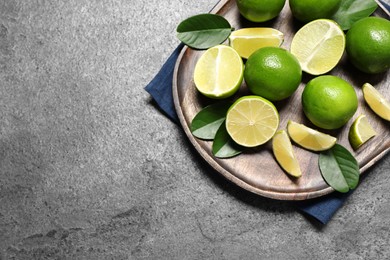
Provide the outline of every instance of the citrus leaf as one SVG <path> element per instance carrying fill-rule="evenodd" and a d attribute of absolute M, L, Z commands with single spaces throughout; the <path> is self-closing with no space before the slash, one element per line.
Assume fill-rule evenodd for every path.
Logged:
<path fill-rule="evenodd" d="M 190 129 L 193 135 L 198 138 L 208 140 L 213 140 L 217 131 L 225 120 L 227 111 L 232 103 L 224 102 L 217 103 L 207 106 L 197 113 L 193 119 L 191 123 Z"/>
<path fill-rule="evenodd" d="M 340 26 L 343 30 L 347 30 L 351 28 L 352 24 L 361 19 L 369 16 L 377 9 L 378 5 L 374 0 L 342 0 L 339 8 L 333 16 L 332 19 L 336 21 Z"/>
<path fill-rule="evenodd" d="M 222 123 L 215 136 L 212 147 L 212 151 L 213 155 L 219 158 L 227 158 L 235 156 L 241 153 L 242 153 L 242 148 L 232 140 L 228 133 L 226 129 L 226 124 Z"/>
<path fill-rule="evenodd" d="M 347 149 L 337 143 L 334 147 L 320 154 L 319 159 L 319 164 L 322 176 L 327 183 L 333 188 L 337 191 L 344 193 L 348 192 L 350 189 L 354 189 L 358 185 L 360 174 L 358 163 L 354 157 Z"/>
<path fill-rule="evenodd" d="M 200 14 L 188 18 L 180 23 L 177 28 L 177 36 L 179 40 L 190 47 L 197 49 L 207 49 L 222 43 L 228 38 L 232 30 L 231 26 L 227 20 L 223 17 L 219 15 L 211 14 Z"/>

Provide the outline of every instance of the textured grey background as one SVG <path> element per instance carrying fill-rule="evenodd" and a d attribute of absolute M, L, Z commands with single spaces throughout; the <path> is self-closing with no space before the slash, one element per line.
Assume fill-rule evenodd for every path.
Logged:
<path fill-rule="evenodd" d="M 390 160 L 389 155 L 370 171 L 361 185 L 327 226 L 321 227 L 295 211 L 291 203 L 268 200 L 246 192 L 225 180 L 207 166 L 190 146 L 180 129 L 155 109 L 152 101 L 143 88 L 152 79 L 178 42 L 175 36 L 175 28 L 180 21 L 191 15 L 209 11 L 217 1 L 193 0 L 148 1 L 134 0 L 100 1 L 74 0 L 64 1 L 0 0 L 0 259 L 311 259 L 390 259 L 390 192 Z"/>

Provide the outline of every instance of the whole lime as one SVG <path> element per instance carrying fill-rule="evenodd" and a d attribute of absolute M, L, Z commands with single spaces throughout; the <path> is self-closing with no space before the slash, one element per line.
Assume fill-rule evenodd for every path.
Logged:
<path fill-rule="evenodd" d="M 346 81 L 338 77 L 330 75 L 326 75 L 317 77 L 308 82 L 302 94 L 302 102 L 303 110 L 308 119 L 315 125 L 324 129 L 336 129 L 346 124 L 355 113 L 358 106 L 358 101 L 356 93 L 353 87 Z"/>
<path fill-rule="evenodd" d="M 350 61 L 355 67 L 364 72 L 372 74 L 383 72 L 390 68 L 390 21 L 379 17 L 366 17 L 354 23 L 346 35 L 346 50 Z"/>
<path fill-rule="evenodd" d="M 310 21 L 322 18 L 330 18 L 338 9 L 340 5 L 341 1 L 339 0 L 328 0 L 324 1 L 312 0 L 289 0 L 289 5 L 292 13 L 295 18 L 302 22 L 306 23 Z"/>
<path fill-rule="evenodd" d="M 276 101 L 284 99 L 292 95 L 299 85 L 302 77 L 302 71 L 299 62 L 291 53 L 284 49 L 279 47 L 264 47 L 254 52 L 247 60 L 244 72 L 244 77 L 246 84 L 253 94 L 261 96 L 272 101 Z"/>
<path fill-rule="evenodd" d="M 237 6 L 241 15 L 245 17 L 248 20 L 254 22 L 264 22 L 272 19 L 276 17 L 280 13 L 284 6 L 286 0 L 237 0 Z"/>

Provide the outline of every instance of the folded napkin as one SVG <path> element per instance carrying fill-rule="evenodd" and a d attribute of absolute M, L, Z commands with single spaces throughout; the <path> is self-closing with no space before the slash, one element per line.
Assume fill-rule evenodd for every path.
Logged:
<path fill-rule="evenodd" d="M 184 45 L 180 44 L 173 52 L 157 74 L 149 84 L 144 88 L 152 97 L 163 112 L 167 116 L 175 123 L 179 125 L 179 121 L 175 109 L 172 94 L 172 83 L 175 63 Z M 336 192 L 330 194 L 319 198 L 293 203 L 297 208 L 297 209 L 306 215 L 315 219 L 324 225 L 329 222 L 335 213 L 344 203 L 350 193 L 343 194 Z"/>

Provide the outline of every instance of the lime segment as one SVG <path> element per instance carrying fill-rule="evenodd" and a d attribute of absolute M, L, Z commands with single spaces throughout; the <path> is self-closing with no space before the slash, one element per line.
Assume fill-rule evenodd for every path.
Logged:
<path fill-rule="evenodd" d="M 370 139 L 374 137 L 376 134 L 375 130 L 373 129 L 365 115 L 360 115 L 360 116 L 356 118 L 356 119 L 350 128 L 349 133 L 349 141 L 352 147 L 356 150 Z"/>
<path fill-rule="evenodd" d="M 385 99 L 381 93 L 370 84 L 366 82 L 363 86 L 363 95 L 365 100 L 371 109 L 379 116 L 384 119 L 388 121 L 390 121 L 390 103 Z"/>
<path fill-rule="evenodd" d="M 300 177 L 302 175 L 300 167 L 295 155 L 293 149 L 290 139 L 287 134 L 285 130 L 277 131 L 272 140 L 272 146 L 274 155 L 276 159 L 279 164 L 286 172 L 292 176 L 296 177 Z"/>
<path fill-rule="evenodd" d="M 293 141 L 302 147 L 312 151 L 321 151 L 328 150 L 336 144 L 337 138 L 327 134 L 318 131 L 308 127 L 302 124 L 297 123 L 293 121 L 289 121 L 287 126 L 287 130 L 290 137 Z"/>
<path fill-rule="evenodd" d="M 265 143 L 273 137 L 279 125 L 279 115 L 277 110 L 271 102 L 259 96 L 244 96 L 237 100 L 228 110 L 226 118 L 226 128 L 228 133 L 235 142 L 245 147 L 255 147 Z"/>
<path fill-rule="evenodd" d="M 255 51 L 261 48 L 270 46 L 275 47 L 279 47 L 283 43 L 284 35 L 283 33 L 275 29 L 271 28 L 260 28 L 245 28 L 237 30 L 232 32 L 229 38 L 229 42 L 230 46 L 236 50 L 242 58 L 246 59 Z"/>
<path fill-rule="evenodd" d="M 311 22 L 302 27 L 294 36 L 291 43 L 291 53 L 296 56 L 300 63 L 303 71 L 313 75 L 318 75 L 326 73 L 333 69 L 339 62 L 345 50 L 345 34 L 336 22 L 326 19 L 319 19 Z"/>
<path fill-rule="evenodd" d="M 199 92 L 208 97 L 218 99 L 230 97 L 238 90 L 242 82 L 244 67 L 242 59 L 234 49 L 228 46 L 223 45 L 219 45 L 209 49 L 205 52 L 202 55 L 197 62 L 194 72 L 194 83 Z"/>

